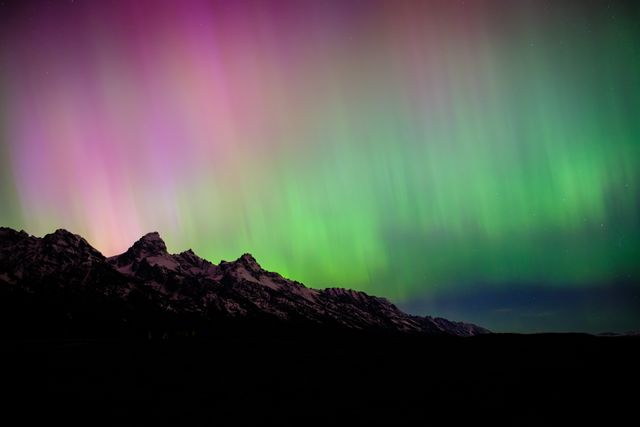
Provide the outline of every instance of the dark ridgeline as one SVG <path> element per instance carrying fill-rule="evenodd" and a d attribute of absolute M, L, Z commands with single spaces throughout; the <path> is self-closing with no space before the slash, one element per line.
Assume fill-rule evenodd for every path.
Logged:
<path fill-rule="evenodd" d="M 5 321 L 1 332 L 6 336 L 45 336 L 90 337 L 128 335 L 159 337 L 197 335 L 228 332 L 230 328 L 258 328 L 365 331 L 371 333 L 401 333 L 405 334 L 470 336 L 489 332 L 477 326 L 438 318 L 414 316 L 404 313 L 386 299 L 370 296 L 362 292 L 336 288 L 316 290 L 263 269 L 250 254 L 245 254 L 236 260 L 215 265 L 197 256 L 190 250 L 177 254 L 170 254 L 158 233 L 147 233 L 122 255 L 106 258 L 79 236 L 62 229 L 40 238 L 7 228 L 0 228 L 0 283 Z"/>
<path fill-rule="evenodd" d="M 637 407 L 635 388 L 640 381 L 640 337 L 599 337 L 582 334 L 519 335 L 490 333 L 476 326 L 403 313 L 387 300 L 344 289 L 313 290 L 262 269 L 250 254 L 216 266 L 189 251 L 171 256 L 157 233 L 147 234 L 122 255 L 107 259 L 80 237 L 61 229 L 40 239 L 2 227 L 0 237 L 0 386 L 6 397 L 0 400 L 0 416 L 4 421 L 12 412 L 21 422 L 7 425 L 74 423 L 85 425 L 313 425 L 455 425 L 465 421 L 469 425 L 576 425 L 585 422 L 619 426 Z"/>

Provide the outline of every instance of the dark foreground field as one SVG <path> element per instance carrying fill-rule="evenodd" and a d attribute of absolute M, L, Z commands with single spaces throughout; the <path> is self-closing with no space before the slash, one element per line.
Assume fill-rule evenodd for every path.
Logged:
<path fill-rule="evenodd" d="M 625 418 L 636 411 L 640 385 L 640 339 L 633 337 L 596 337 L 584 335 L 493 335 L 470 338 L 424 338 L 315 334 L 272 334 L 266 333 L 211 337 L 206 339 L 67 341 L 2 342 L 0 346 L 2 363 L 3 417 L 19 416 L 23 424 L 33 421 L 81 423 L 87 425 L 221 425 L 249 423 L 253 425 L 372 424 L 449 425 L 461 420 L 479 423 L 521 425 L 575 425 L 580 422 L 600 421 L 608 425 L 632 425 Z"/>

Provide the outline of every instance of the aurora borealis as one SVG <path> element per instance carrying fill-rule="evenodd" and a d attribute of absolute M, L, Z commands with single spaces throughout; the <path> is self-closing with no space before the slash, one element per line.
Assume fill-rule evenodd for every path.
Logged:
<path fill-rule="evenodd" d="M 215 262 L 251 251 L 264 267 L 314 287 L 343 286 L 383 296 L 413 310 L 477 322 L 497 330 L 575 330 L 640 329 L 640 7 L 629 1 L 354 1 L 61 0 L 0 2 L 0 224 L 42 235 L 62 226 L 82 235 L 107 256 L 121 252 L 147 231 L 158 230 L 174 253 L 189 248 Z"/>

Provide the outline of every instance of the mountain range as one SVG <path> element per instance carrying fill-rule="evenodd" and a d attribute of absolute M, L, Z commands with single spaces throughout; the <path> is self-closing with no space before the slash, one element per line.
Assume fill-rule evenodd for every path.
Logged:
<path fill-rule="evenodd" d="M 0 366 L 4 367 L 2 378 L 3 401 L 0 405 L 4 420 L 15 414 L 20 425 L 47 423 L 117 425 L 264 425 L 351 424 L 390 425 L 469 424 L 485 420 L 497 425 L 571 425 L 579 423 L 623 424 L 633 417 L 637 398 L 631 391 L 639 382 L 640 337 L 634 336 L 597 336 L 586 334 L 518 334 L 492 333 L 477 326 L 438 318 L 409 315 L 385 299 L 346 289 L 313 289 L 262 268 L 250 254 L 216 265 L 189 251 L 171 255 L 158 233 L 148 233 L 121 255 L 106 258 L 83 238 L 62 229 L 41 238 L 7 228 L 0 228 Z"/>
<path fill-rule="evenodd" d="M 32 236 L 24 232 L 2 227 L 0 231 L 0 303 L 3 320 L 1 333 L 5 335 L 85 335 L 123 333 L 146 334 L 150 336 L 191 335 L 207 333 L 241 325 L 252 329 L 276 325 L 283 327 L 334 329 L 418 335 L 471 336 L 490 332 L 476 325 L 427 316 L 423 317 L 405 313 L 386 299 L 353 290 L 339 288 L 313 289 L 262 268 L 251 254 L 244 254 L 234 261 L 222 261 L 217 265 L 198 256 L 191 250 L 171 255 L 158 232 L 147 233 L 122 254 L 107 258 L 80 236 L 61 229 L 41 238 Z"/>

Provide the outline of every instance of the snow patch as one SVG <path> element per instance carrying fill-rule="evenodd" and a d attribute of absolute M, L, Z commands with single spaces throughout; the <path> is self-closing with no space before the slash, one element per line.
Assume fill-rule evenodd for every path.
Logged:
<path fill-rule="evenodd" d="M 178 268 L 180 264 L 170 257 L 168 256 L 153 256 L 146 258 L 148 263 L 153 266 L 159 266 L 164 267 L 170 270 L 174 270 Z"/>

